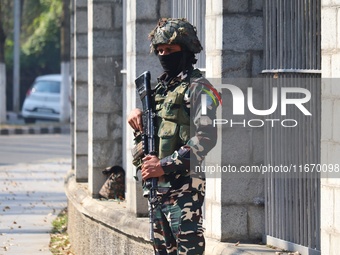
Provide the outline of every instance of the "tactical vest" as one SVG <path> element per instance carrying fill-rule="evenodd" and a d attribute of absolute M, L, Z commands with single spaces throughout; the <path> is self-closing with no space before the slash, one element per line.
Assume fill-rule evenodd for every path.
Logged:
<path fill-rule="evenodd" d="M 173 90 L 165 91 L 164 87 L 160 87 L 156 88 L 155 101 L 155 110 L 158 117 L 157 121 L 158 125 L 158 156 L 160 159 L 170 155 L 176 150 L 178 150 L 181 146 L 186 144 L 190 138 L 190 117 L 188 113 L 188 109 L 185 109 L 184 98 L 188 88 L 189 83 L 184 81 L 177 86 Z"/>

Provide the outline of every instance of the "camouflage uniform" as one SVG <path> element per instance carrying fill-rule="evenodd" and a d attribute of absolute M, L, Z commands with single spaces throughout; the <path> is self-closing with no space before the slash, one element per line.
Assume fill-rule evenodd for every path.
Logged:
<path fill-rule="evenodd" d="M 213 94 L 209 92 L 210 84 L 202 75 L 200 71 L 191 66 L 171 79 L 166 80 L 166 73 L 159 77 L 155 92 L 155 109 L 157 116 L 158 156 L 165 175 L 159 179 L 159 185 L 164 191 L 164 187 L 171 187 L 167 192 L 163 191 L 163 197 L 160 204 L 156 208 L 154 212 L 155 218 L 154 230 L 155 234 L 154 245 L 155 254 L 204 254 L 205 244 L 203 233 L 202 205 L 204 200 L 205 190 L 205 177 L 200 173 L 195 173 L 195 166 L 200 165 L 206 155 L 216 144 L 217 133 L 212 121 L 216 116 L 216 109 L 218 103 Z M 158 43 L 175 43 L 187 46 L 188 50 L 193 53 L 199 53 L 202 48 L 197 38 L 195 29 L 186 21 L 182 19 L 166 19 L 161 21 L 154 31 L 150 35 L 153 49 L 154 51 Z M 207 114 L 202 116 L 201 101 L 201 95 L 208 93 L 207 99 Z"/>

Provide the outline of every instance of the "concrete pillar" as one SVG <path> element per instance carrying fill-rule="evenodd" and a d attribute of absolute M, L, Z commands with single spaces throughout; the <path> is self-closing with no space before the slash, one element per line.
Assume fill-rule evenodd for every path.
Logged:
<path fill-rule="evenodd" d="M 122 68 L 122 1 L 88 0 L 88 107 L 88 177 L 89 191 L 95 198 L 105 180 L 105 176 L 101 173 L 103 169 L 113 164 L 118 165 L 122 165 L 122 76 L 120 72 Z"/>
<path fill-rule="evenodd" d="M 262 45 L 263 35 L 262 1 L 220 1 L 206 1 L 206 77 L 215 85 L 221 84 L 227 79 L 245 91 L 248 86 L 252 86 L 250 79 L 244 79 L 258 76 L 262 69 L 262 59 L 263 49 Z M 261 240 L 264 229 L 264 204 L 258 201 L 263 201 L 264 196 L 263 181 L 256 176 L 245 175 L 237 178 L 233 175 L 223 173 L 218 176 L 207 178 L 206 207 L 206 223 L 207 235 L 225 241 L 256 241 Z M 232 128 L 220 127 L 218 143 L 206 160 L 207 165 L 223 166 L 234 165 L 237 169 L 242 165 L 254 165 L 263 162 L 263 129 L 254 130 L 246 127 Z M 239 122 L 250 117 L 246 115 L 240 119 L 232 115 L 232 101 L 231 94 L 222 89 L 223 106 L 219 108 L 218 118 L 229 119 Z"/>
<path fill-rule="evenodd" d="M 206 76 L 214 85 L 221 82 L 222 66 L 222 52 L 223 48 L 222 44 L 223 20 L 223 0 L 219 0 L 217 1 L 206 1 L 206 8 L 205 40 L 206 44 L 205 46 L 206 58 Z M 205 219 L 206 235 L 220 240 L 222 233 L 222 215 L 221 192 L 222 182 L 221 178 L 209 177 L 208 176 L 206 185 L 205 208 Z M 206 165 L 221 165 L 221 158 L 222 160 L 221 150 L 222 144 L 221 139 L 218 139 L 216 145 L 208 155 L 205 160 Z M 221 118 L 221 106 L 220 106 L 217 114 L 217 118 Z M 222 131 L 219 127 L 218 132 L 218 137 L 222 136 Z"/>
<path fill-rule="evenodd" d="M 137 107 L 141 107 L 140 99 L 137 95 L 134 81 L 137 76 L 147 70 L 151 71 L 152 83 L 155 84 L 157 75 L 160 75 L 161 70 L 159 66 L 158 61 L 154 55 L 150 53 L 148 34 L 156 25 L 160 17 L 169 17 L 171 14 L 171 2 L 164 0 L 159 1 L 155 4 L 154 0 L 147 0 L 145 1 L 129 1 L 126 5 L 127 10 L 126 25 L 126 55 L 127 71 L 126 82 L 124 90 L 124 96 L 126 104 L 124 107 L 127 115 L 133 109 Z M 146 199 L 142 197 L 141 182 L 136 182 L 133 176 L 135 175 L 135 168 L 132 164 L 131 150 L 133 146 L 133 133 L 131 128 L 125 124 L 126 150 L 126 154 L 124 157 L 124 166 L 127 172 L 126 180 L 127 186 L 127 206 L 130 211 L 139 215 L 143 215 L 147 213 L 147 203 Z"/>
<path fill-rule="evenodd" d="M 74 32 L 73 43 L 74 52 L 73 56 L 74 70 L 73 74 L 74 78 L 74 142 L 75 146 L 74 151 L 74 164 L 76 179 L 79 182 L 86 182 L 88 179 L 88 54 L 87 39 L 88 33 L 87 0 L 74 0 L 74 24 L 73 22 Z"/>
<path fill-rule="evenodd" d="M 321 164 L 331 165 L 334 167 L 339 167 L 340 163 L 339 157 L 340 153 L 340 136 L 339 127 L 340 123 L 339 119 L 340 103 L 340 91 L 339 87 L 340 69 L 340 1 L 330 1 L 322 0 L 321 17 L 321 37 L 322 59 L 322 85 L 321 128 Z M 323 174 L 321 180 L 321 253 L 326 254 L 333 255 L 337 254 L 340 248 L 340 222 L 338 217 L 340 213 L 340 179 L 332 177 L 332 174 Z"/>

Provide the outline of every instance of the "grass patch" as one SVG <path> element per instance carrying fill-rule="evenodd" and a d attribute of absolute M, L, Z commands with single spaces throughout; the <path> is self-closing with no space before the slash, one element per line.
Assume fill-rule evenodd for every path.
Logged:
<path fill-rule="evenodd" d="M 50 244 L 49 246 L 51 251 L 53 255 L 74 255 L 74 254 L 71 249 L 71 246 L 67 232 L 67 225 L 68 219 L 67 212 L 67 208 L 66 208 L 61 211 L 57 217 L 52 223 L 53 228 L 52 229 L 50 236 L 51 236 L 50 240 Z"/>

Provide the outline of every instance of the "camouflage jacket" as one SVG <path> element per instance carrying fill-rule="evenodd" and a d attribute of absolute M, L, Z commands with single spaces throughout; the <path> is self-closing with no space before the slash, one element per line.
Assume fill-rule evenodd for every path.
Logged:
<path fill-rule="evenodd" d="M 189 119 L 188 123 L 190 127 L 190 135 L 185 143 L 184 143 L 164 157 L 160 157 L 160 163 L 165 173 L 165 177 L 170 177 L 170 180 L 174 178 L 177 179 L 181 176 L 188 176 L 194 173 L 196 165 L 200 165 L 209 151 L 215 146 L 217 138 L 217 128 L 213 126 L 213 121 L 216 117 L 216 110 L 219 104 L 220 96 L 207 79 L 204 78 L 199 70 L 195 69 L 182 72 L 174 78 L 165 83 L 165 75 L 159 76 L 159 82 L 156 88 L 156 98 L 158 94 L 167 97 L 171 91 L 175 90 L 179 86 L 186 84 L 187 88 L 180 107 L 183 107 Z M 206 101 L 202 104 L 202 98 Z M 201 176 L 199 178 L 205 178 Z"/>

